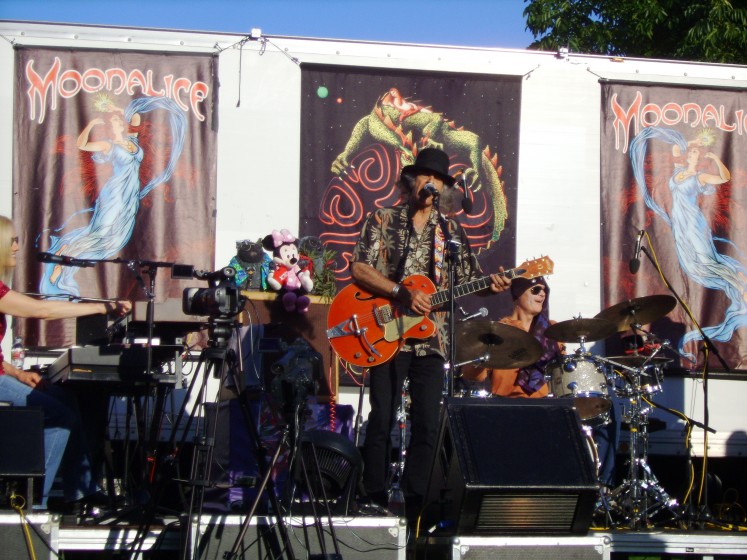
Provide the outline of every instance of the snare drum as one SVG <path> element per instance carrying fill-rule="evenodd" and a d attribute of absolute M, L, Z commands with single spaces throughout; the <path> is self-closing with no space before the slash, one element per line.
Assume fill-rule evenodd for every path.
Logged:
<path fill-rule="evenodd" d="M 545 371 L 551 395 L 555 397 L 575 397 L 574 404 L 582 421 L 590 425 L 595 426 L 606 424 L 609 420 L 609 412 L 611 407 L 607 387 L 607 380 L 604 370 L 594 359 L 587 356 L 571 355 L 560 358 L 548 364 Z"/>

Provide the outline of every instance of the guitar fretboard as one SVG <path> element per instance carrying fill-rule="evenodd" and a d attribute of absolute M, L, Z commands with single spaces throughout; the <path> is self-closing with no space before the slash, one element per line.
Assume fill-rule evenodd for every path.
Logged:
<path fill-rule="evenodd" d="M 471 281 L 455 287 L 454 292 L 455 298 L 463 297 L 489 288 L 491 284 L 491 279 L 489 275 L 481 278 Z M 448 290 L 442 290 L 431 295 L 431 303 L 434 308 L 442 305 L 447 302 L 449 298 L 449 294 Z M 498 274 L 512 279 L 525 273 L 526 269 L 516 268 Z"/>

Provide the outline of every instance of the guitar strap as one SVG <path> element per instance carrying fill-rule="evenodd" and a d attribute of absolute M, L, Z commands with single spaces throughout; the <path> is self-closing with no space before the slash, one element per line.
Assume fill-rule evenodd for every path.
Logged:
<path fill-rule="evenodd" d="M 434 240 L 431 249 L 431 269 L 428 275 L 434 282 L 436 286 L 441 286 L 444 257 L 445 239 L 440 227 L 434 227 L 431 223 L 431 228 L 434 233 Z M 404 279 L 406 263 L 411 250 L 413 226 L 410 213 L 410 206 L 408 203 L 406 216 L 407 216 L 406 226 L 407 232 L 401 257 L 397 265 L 394 281 L 398 283 Z"/>
<path fill-rule="evenodd" d="M 399 283 L 403 280 L 405 264 L 410 251 L 411 236 L 413 227 L 411 217 L 411 208 L 408 203 L 406 206 L 406 220 L 405 224 L 407 229 L 407 233 L 404 244 L 403 250 L 399 260 L 393 281 Z"/>

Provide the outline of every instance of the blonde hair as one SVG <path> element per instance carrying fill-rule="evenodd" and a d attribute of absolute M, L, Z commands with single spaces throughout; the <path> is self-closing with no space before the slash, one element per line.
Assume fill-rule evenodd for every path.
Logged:
<path fill-rule="evenodd" d="M 13 267 L 8 265 L 11 254 L 11 239 L 14 230 L 12 221 L 5 216 L 0 215 L 0 278 L 6 285 L 10 285 L 13 273 Z"/>

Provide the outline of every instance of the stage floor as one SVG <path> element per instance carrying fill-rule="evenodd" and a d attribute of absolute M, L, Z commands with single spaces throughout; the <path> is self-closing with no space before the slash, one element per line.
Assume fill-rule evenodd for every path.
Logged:
<path fill-rule="evenodd" d="M 727 560 L 747 557 L 747 534 L 717 530 L 691 530 L 591 531 L 585 536 L 501 536 L 481 537 L 469 536 L 421 538 L 408 552 L 408 528 L 404 519 L 395 517 L 359 517 L 333 517 L 333 526 L 340 554 L 343 559 L 373 558 L 380 560 L 413 558 L 463 560 L 598 559 L 645 560 L 682 558 Z M 147 529 L 134 525 L 76 525 L 75 520 L 47 514 L 28 514 L 27 519 L 36 559 L 57 558 L 61 552 L 67 560 L 98 558 L 128 558 L 139 549 L 142 558 L 175 558 L 175 551 L 189 549 L 188 558 L 219 560 L 235 548 L 246 518 L 238 515 L 205 515 L 194 517 L 188 535 L 181 518 L 163 518 Z M 322 547 L 312 518 L 286 518 L 286 529 L 296 558 L 307 558 L 309 554 L 335 553 L 329 522 L 323 521 L 320 528 L 325 543 Z M 246 527 L 236 558 L 261 559 L 272 557 L 266 535 L 278 535 L 269 518 L 255 516 Z M 13 511 L 3 511 L 0 516 L 0 558 L 30 558 L 21 516 Z"/>

